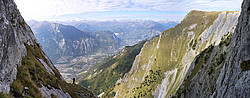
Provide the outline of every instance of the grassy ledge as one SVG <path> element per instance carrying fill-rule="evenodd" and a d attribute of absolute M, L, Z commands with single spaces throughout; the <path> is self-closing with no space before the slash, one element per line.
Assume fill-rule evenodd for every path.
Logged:
<path fill-rule="evenodd" d="M 70 94 L 71 96 L 72 97 L 77 98 L 83 95 L 83 96 L 94 97 L 95 97 L 91 92 L 84 88 L 77 85 L 74 85 L 66 83 L 65 81 L 61 79 L 61 76 L 58 70 L 51 67 L 48 62 L 49 62 L 44 56 L 43 54 L 45 54 L 41 49 L 39 44 L 37 42 L 35 45 L 31 45 L 25 44 L 27 50 L 27 54 L 25 58 L 23 58 L 22 62 L 22 66 L 18 67 L 18 71 L 16 80 L 11 84 L 11 93 L 13 96 L 32 97 L 41 98 L 42 96 L 42 92 L 38 89 L 44 86 L 50 89 L 54 88 L 59 89 Z M 38 60 L 41 59 L 51 68 L 54 73 L 55 74 L 49 74 L 43 64 Z M 56 97 L 55 95 L 51 94 L 51 97 Z"/>

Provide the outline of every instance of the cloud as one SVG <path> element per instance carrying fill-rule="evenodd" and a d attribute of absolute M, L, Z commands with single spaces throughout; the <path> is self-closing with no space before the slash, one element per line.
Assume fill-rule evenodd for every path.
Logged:
<path fill-rule="evenodd" d="M 102 12 L 89 12 L 78 14 L 72 14 L 74 15 L 69 14 L 65 15 L 52 17 L 51 21 L 61 21 L 78 20 L 91 20 L 95 21 L 96 20 L 100 21 L 115 20 L 151 20 L 157 20 L 155 21 L 164 20 L 171 20 L 178 21 L 182 19 L 187 13 L 188 12 L 176 11 L 106 11 Z"/>
<path fill-rule="evenodd" d="M 239 10 L 242 2 L 244 0 L 15 0 L 22 14 L 25 18 L 25 19 L 29 19 L 46 20 L 53 16 L 57 16 L 69 14 L 78 14 L 87 12 L 104 11 L 185 11 L 187 12 L 191 10 L 199 10 L 212 11 L 235 10 Z"/>

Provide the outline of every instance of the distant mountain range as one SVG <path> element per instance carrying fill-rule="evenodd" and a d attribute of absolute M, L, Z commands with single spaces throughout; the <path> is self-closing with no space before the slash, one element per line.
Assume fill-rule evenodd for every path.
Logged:
<path fill-rule="evenodd" d="M 131 46 L 137 44 L 138 42 L 148 38 L 153 37 L 160 34 L 165 30 L 172 28 L 178 24 L 178 22 L 172 21 L 160 21 L 158 22 L 150 20 L 137 20 L 131 21 L 133 20 L 115 21 L 116 20 L 112 21 L 78 21 L 60 22 L 61 23 L 67 25 L 71 25 L 79 29 L 79 30 L 88 31 L 97 31 L 102 30 L 114 32 L 122 41 L 121 45 L 123 46 L 127 46 L 127 45 Z"/>
<path fill-rule="evenodd" d="M 163 21 L 159 22 L 151 21 L 108 21 L 104 22 L 90 21 L 79 21 L 59 23 L 55 23 L 44 21 L 40 22 L 33 20 L 28 22 L 34 34 L 38 41 L 42 46 L 45 52 L 60 71 L 66 80 L 71 80 L 72 77 L 76 77 L 80 75 L 79 73 L 85 72 L 89 66 L 95 65 L 99 61 L 108 56 L 116 53 L 125 46 L 129 45 L 133 45 L 137 43 L 142 40 L 156 36 L 160 34 L 163 30 L 167 28 L 174 27 L 178 22 L 169 21 L 171 22 Z"/>
<path fill-rule="evenodd" d="M 109 53 L 109 50 L 119 48 L 120 39 L 113 33 L 108 31 L 104 31 L 92 32 L 78 30 L 78 29 L 72 26 L 59 24 L 57 23 L 51 23 L 46 21 L 42 22 L 32 21 L 28 22 L 32 29 L 38 41 L 40 42 L 44 49 L 46 53 L 47 53 L 54 63 L 61 63 L 57 61 L 57 60 L 64 57 L 70 56 L 74 57 L 81 56 L 88 54 L 93 54 L 98 52 L 102 52 Z"/>

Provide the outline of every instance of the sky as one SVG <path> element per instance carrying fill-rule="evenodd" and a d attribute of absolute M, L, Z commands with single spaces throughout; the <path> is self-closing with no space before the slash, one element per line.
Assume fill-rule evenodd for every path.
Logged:
<path fill-rule="evenodd" d="M 137 19 L 142 20 L 155 20 L 157 21 L 162 20 L 166 20 L 181 21 L 186 14 L 191 10 L 212 11 L 236 11 L 240 10 L 241 6 L 242 0 L 15 0 L 16 4 L 17 4 L 18 8 L 25 20 L 52 21 L 59 21 L 82 20 L 95 20 L 99 21 L 114 20 L 133 20 Z"/>

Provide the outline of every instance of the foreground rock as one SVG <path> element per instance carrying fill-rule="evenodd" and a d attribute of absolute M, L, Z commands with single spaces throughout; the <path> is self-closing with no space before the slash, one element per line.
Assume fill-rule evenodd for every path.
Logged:
<path fill-rule="evenodd" d="M 77 85 L 69 84 L 65 82 L 60 74 L 49 59 L 41 48 L 40 44 L 36 40 L 30 28 L 26 23 L 20 14 L 13 0 L 0 0 L 0 60 L 0 88 L 1 96 L 20 97 L 55 97 L 55 96 L 63 98 L 76 97 L 95 97 L 95 95 L 86 89 Z"/>
<path fill-rule="evenodd" d="M 227 57 L 226 62 L 223 67 L 219 77 L 217 81 L 216 91 L 214 92 L 214 96 L 221 97 L 239 97 L 243 98 L 248 97 L 250 96 L 250 23 L 249 25 L 250 17 L 250 1 L 248 0 L 244 0 L 242 4 L 241 13 L 241 14 L 238 20 L 238 24 L 232 39 L 231 40 L 229 55 Z"/>

